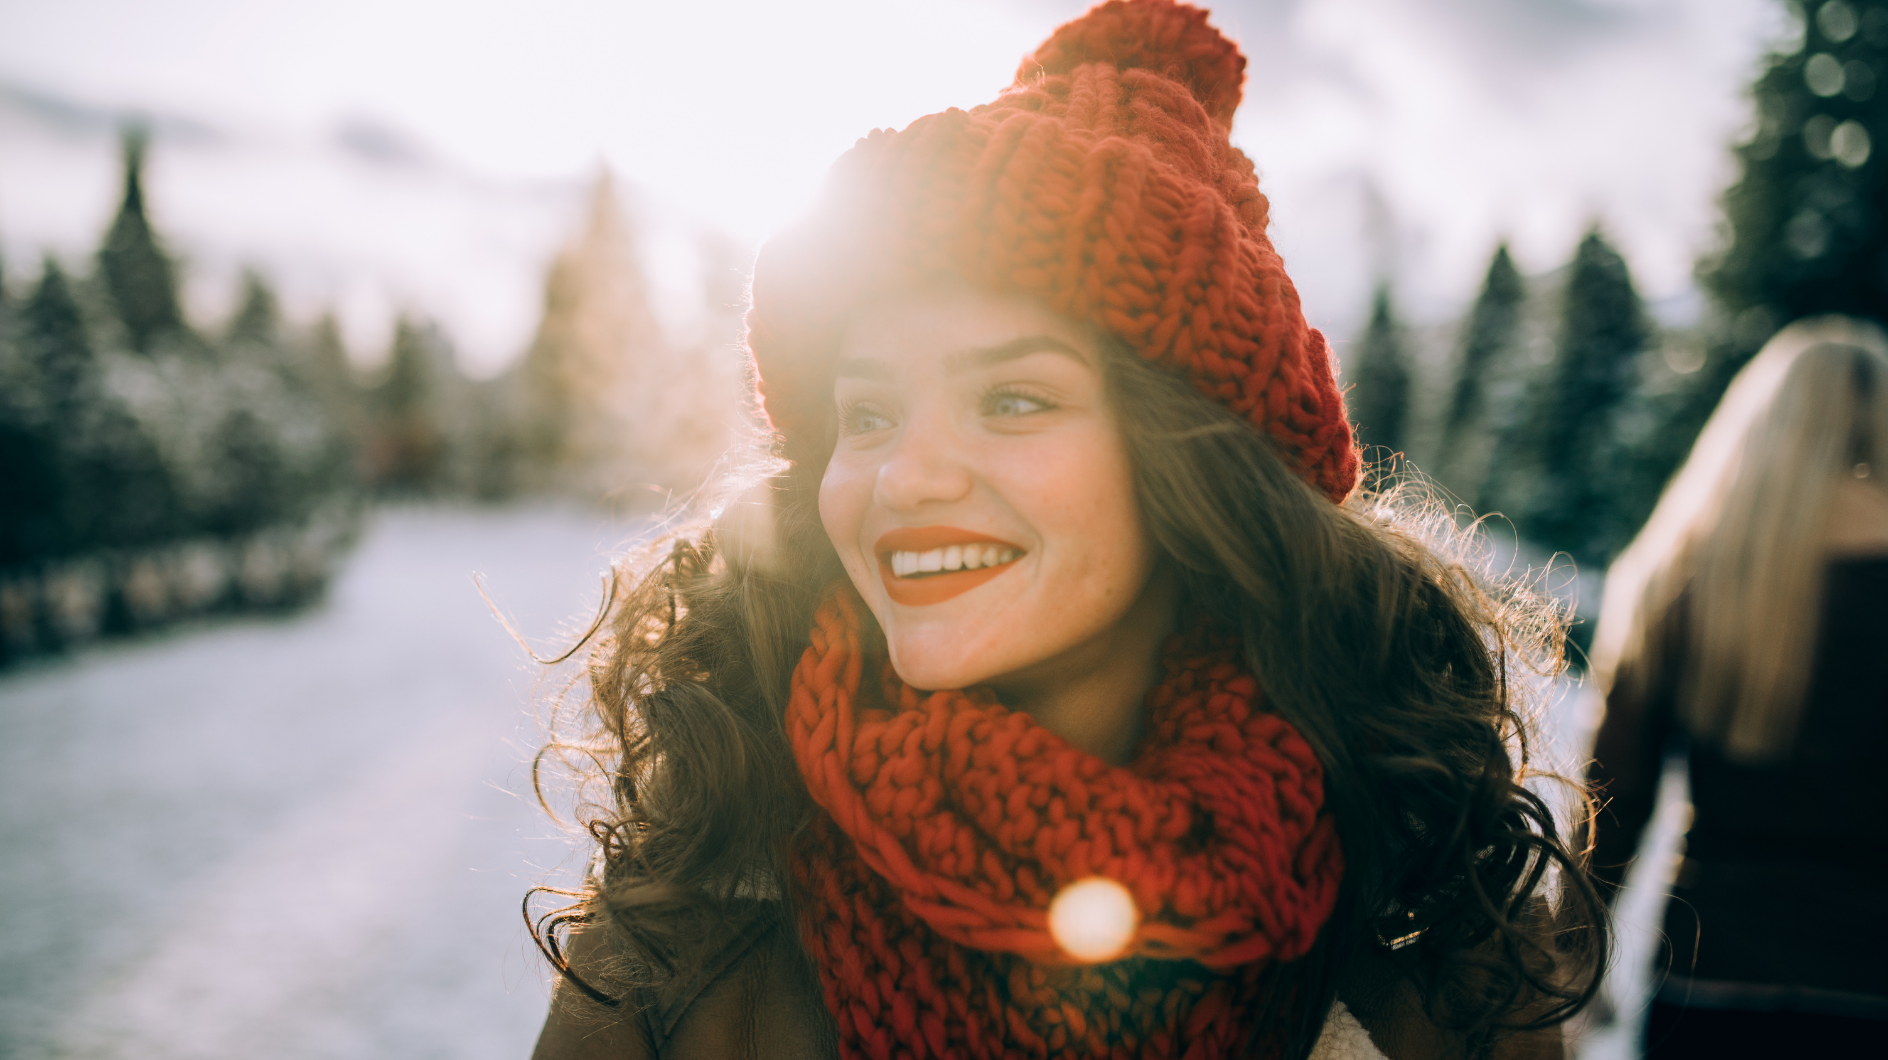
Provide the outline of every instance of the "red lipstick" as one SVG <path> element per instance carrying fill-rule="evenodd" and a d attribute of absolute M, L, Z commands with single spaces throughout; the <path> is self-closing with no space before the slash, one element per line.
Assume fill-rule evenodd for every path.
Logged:
<path fill-rule="evenodd" d="M 899 577 L 893 571 L 890 558 L 894 552 L 924 552 L 956 545 L 996 545 L 1015 550 L 1020 555 L 1024 550 L 1014 544 L 986 535 L 946 526 L 895 529 L 880 537 L 875 544 L 882 581 L 892 602 L 906 606 L 926 606 L 946 601 L 985 583 L 1007 571 L 1014 561 L 975 569 L 929 573 L 919 577 Z"/>

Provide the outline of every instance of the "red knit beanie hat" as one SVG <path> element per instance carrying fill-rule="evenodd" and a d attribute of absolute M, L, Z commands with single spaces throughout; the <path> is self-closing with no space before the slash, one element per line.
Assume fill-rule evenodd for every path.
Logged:
<path fill-rule="evenodd" d="M 871 294 L 953 277 L 981 290 L 1030 296 L 1057 313 L 1098 326 L 1150 361 L 1170 368 L 1271 436 L 1308 482 L 1340 502 L 1354 487 L 1360 465 L 1326 341 L 1303 320 L 1297 294 L 1265 232 L 1269 211 L 1250 160 L 1228 142 L 1246 60 L 1197 8 L 1167 0 L 1110 0 L 1062 27 L 1021 64 L 1014 83 L 989 104 L 922 117 L 902 131 L 876 130 L 837 162 L 819 204 L 801 224 L 769 241 L 756 263 L 748 335 L 765 412 L 783 439 L 786 458 L 820 468 L 828 458 L 833 354 L 847 312 Z"/>

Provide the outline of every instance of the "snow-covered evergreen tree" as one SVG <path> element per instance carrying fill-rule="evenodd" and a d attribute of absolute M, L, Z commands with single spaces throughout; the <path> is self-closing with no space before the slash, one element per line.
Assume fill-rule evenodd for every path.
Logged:
<path fill-rule="evenodd" d="M 278 299 L 260 271 L 250 268 L 243 270 L 240 282 L 242 287 L 239 307 L 228 327 L 226 343 L 232 347 L 246 345 L 274 348 L 279 346 L 281 339 L 281 325 Z"/>
<path fill-rule="evenodd" d="M 320 403 L 333 436 L 336 488 L 349 488 L 356 477 L 355 455 L 362 443 L 366 420 L 365 396 L 356 378 L 337 321 L 332 313 L 326 313 L 291 347 L 292 373 L 300 388 Z"/>
<path fill-rule="evenodd" d="M 37 366 L 30 363 L 18 333 L 18 314 L 4 287 L 0 287 L 0 467 L 7 469 L 0 476 L 0 577 L 25 568 L 55 553 L 59 534 L 57 460 Z"/>
<path fill-rule="evenodd" d="M 1584 562 L 1606 562 L 1622 544 L 1615 487 L 1603 474 L 1618 461 L 1610 425 L 1614 411 L 1635 386 L 1637 360 L 1652 338 L 1652 329 L 1624 259 L 1594 227 L 1579 244 L 1564 289 L 1553 362 L 1532 400 L 1533 417 L 1525 451 L 1518 454 L 1515 469 L 1530 478 L 1510 497 L 1521 535 L 1546 549 L 1565 551 Z"/>
<path fill-rule="evenodd" d="M 366 456 L 371 481 L 380 488 L 395 492 L 429 492 L 435 487 L 444 462 L 445 439 L 432 407 L 437 372 L 419 325 L 404 316 L 398 320 L 385 375 L 371 393 L 371 427 Z"/>
<path fill-rule="evenodd" d="M 1522 315 L 1528 290 L 1504 242 L 1497 247 L 1479 294 L 1462 329 L 1455 374 L 1443 415 L 1436 474 L 1460 498 L 1480 505 L 1484 484 L 1496 454 L 1494 440 L 1510 429 L 1522 389 L 1520 367 Z"/>
<path fill-rule="evenodd" d="M 1750 139 L 1735 148 L 1740 177 L 1722 198 L 1726 243 L 1700 263 L 1699 276 L 1711 298 L 1711 318 L 1703 336 L 1704 364 L 1677 388 L 1657 395 L 1648 437 L 1625 470 L 1644 508 L 1684 458 L 1734 375 L 1780 327 L 1799 317 L 1834 311 L 1888 323 L 1888 83 L 1888 0 L 1783 0 L 1799 20 L 1804 33 L 1769 58 L 1751 90 L 1757 118 Z"/>
<path fill-rule="evenodd" d="M 53 447 L 57 533 L 53 552 L 66 555 L 101 549 L 122 549 L 168 540 L 180 530 L 177 498 L 167 467 L 143 426 L 106 384 L 104 368 L 87 335 L 79 305 L 61 268 L 49 258 L 38 286 L 22 310 L 19 342 L 40 396 L 39 416 Z"/>
<path fill-rule="evenodd" d="M 1373 449 L 1382 448 L 1372 455 L 1381 460 L 1406 450 L 1411 412 L 1412 369 L 1403 331 L 1395 316 L 1388 283 L 1379 283 L 1374 294 L 1370 320 L 1347 374 L 1355 383 L 1346 398 L 1360 445 Z"/>
<path fill-rule="evenodd" d="M 161 245 L 147 217 L 143 183 L 143 168 L 147 137 L 143 129 L 129 127 L 123 135 L 124 190 L 121 205 L 98 256 L 100 273 L 134 350 L 148 353 L 159 339 L 184 330 L 184 319 L 179 300 L 175 265 Z"/>
<path fill-rule="evenodd" d="M 1888 84 L 1888 0 L 1788 0 L 1805 25 L 1802 48 L 1772 56 L 1753 88 L 1758 120 L 1756 135 L 1736 151 L 1743 172 L 1722 200 L 1729 242 L 1701 271 L 1708 288 L 1728 314 L 1746 319 L 1744 345 L 1753 350 L 1772 330 L 1800 316 L 1831 312 L 1888 320 Z"/>
<path fill-rule="evenodd" d="M 700 482 L 713 462 L 727 449 L 738 417 L 738 376 L 733 359 L 716 338 L 699 348 L 677 349 L 670 344 L 650 307 L 633 228 L 618 201 L 614 179 L 606 173 L 597 178 L 581 235 L 554 260 L 546 280 L 543 317 L 532 345 L 511 375 L 521 483 L 527 489 L 599 497 L 642 485 L 682 491 Z M 710 292 L 710 300 L 734 298 L 724 286 Z"/>
<path fill-rule="evenodd" d="M 352 485 L 351 457 L 346 436 L 325 388 L 332 383 L 322 377 L 327 371 L 345 371 L 345 365 L 312 366 L 303 345 L 290 338 L 280 318 L 277 297 L 261 274 L 251 271 L 244 276 L 244 294 L 222 354 L 224 380 L 233 392 L 230 415 L 245 408 L 257 411 L 265 422 L 279 483 L 272 497 L 276 509 L 270 521 L 298 522 L 338 500 Z M 261 473 L 261 466 L 252 459 L 250 473 Z"/>

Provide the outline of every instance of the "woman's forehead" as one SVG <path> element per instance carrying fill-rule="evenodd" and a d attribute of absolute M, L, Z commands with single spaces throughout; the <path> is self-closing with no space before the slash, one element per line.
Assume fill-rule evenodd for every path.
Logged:
<path fill-rule="evenodd" d="M 961 286 L 891 293 L 870 300 L 849 316 L 840 338 L 836 377 L 888 378 L 902 365 L 917 359 L 949 375 L 992 367 L 1041 352 L 1065 356 L 1093 370 L 1099 367 L 1099 340 L 1091 328 L 1024 297 L 984 293 Z"/>
<path fill-rule="evenodd" d="M 1087 369 L 1095 369 L 1091 355 L 1068 342 L 1047 333 L 1031 333 L 985 346 L 970 346 L 953 349 L 942 346 L 931 352 L 938 355 L 937 366 L 945 376 L 956 376 L 995 367 L 1041 353 L 1062 356 Z M 889 380 L 895 372 L 896 359 L 865 353 L 859 356 L 841 356 L 835 367 L 835 379 L 852 378 L 871 380 Z"/>

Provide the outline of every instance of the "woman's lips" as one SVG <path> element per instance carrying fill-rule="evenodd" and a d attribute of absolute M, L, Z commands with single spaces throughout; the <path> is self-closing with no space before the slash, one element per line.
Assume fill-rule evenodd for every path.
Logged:
<path fill-rule="evenodd" d="M 949 600 L 1004 573 L 1025 550 L 1002 540 L 951 527 L 937 526 L 894 530 L 880 537 L 875 544 L 883 584 L 893 602 L 907 606 L 925 606 Z"/>

